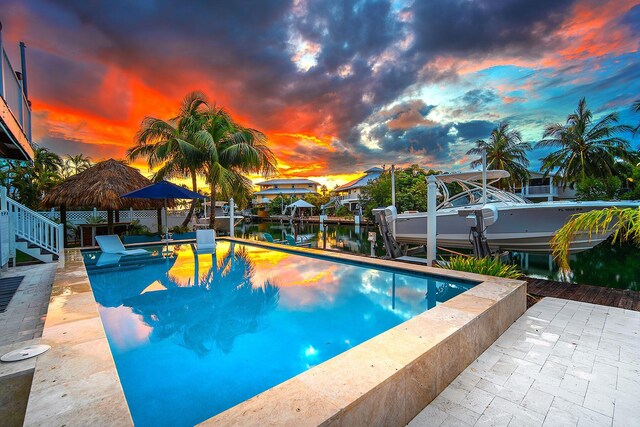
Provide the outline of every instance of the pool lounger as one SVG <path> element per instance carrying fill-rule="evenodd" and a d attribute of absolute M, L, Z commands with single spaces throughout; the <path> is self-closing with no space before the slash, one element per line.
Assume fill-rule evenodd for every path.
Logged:
<path fill-rule="evenodd" d="M 214 251 L 216 248 L 215 235 L 215 231 L 212 229 L 206 229 L 202 230 L 196 230 L 196 250 L 199 252 L 210 251 Z"/>
<path fill-rule="evenodd" d="M 128 250 L 126 249 L 117 235 L 103 235 L 101 236 L 96 236 L 95 239 L 103 253 L 125 255 L 135 255 L 148 254 L 148 251 L 144 249 L 134 249 Z"/>

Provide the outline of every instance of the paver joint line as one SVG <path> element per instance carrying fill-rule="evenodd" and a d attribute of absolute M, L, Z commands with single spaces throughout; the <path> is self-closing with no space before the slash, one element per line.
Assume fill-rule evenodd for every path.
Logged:
<path fill-rule="evenodd" d="M 638 423 L 637 397 L 640 392 L 640 313 L 630 310 L 546 297 L 532 307 L 523 315 L 491 346 L 453 381 L 440 395 L 408 424 L 413 427 L 419 426 L 470 425 L 536 425 L 543 426 L 566 425 L 633 425 Z M 475 419 L 469 413 L 479 415 Z"/>

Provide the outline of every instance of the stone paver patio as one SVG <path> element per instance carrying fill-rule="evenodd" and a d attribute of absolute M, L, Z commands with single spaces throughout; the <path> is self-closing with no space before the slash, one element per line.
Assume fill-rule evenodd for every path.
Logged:
<path fill-rule="evenodd" d="M 640 312 L 552 298 L 544 298 L 521 317 L 487 350 L 449 385 L 435 400 L 410 422 L 409 426 L 468 426 L 627 426 L 640 425 Z"/>
<path fill-rule="evenodd" d="M 0 313 L 0 347 L 41 337 L 48 307 L 52 284 L 56 271 L 57 263 L 44 264 L 14 267 L 0 273 L 0 278 L 19 276 L 24 276 L 23 280 L 4 313 Z"/>

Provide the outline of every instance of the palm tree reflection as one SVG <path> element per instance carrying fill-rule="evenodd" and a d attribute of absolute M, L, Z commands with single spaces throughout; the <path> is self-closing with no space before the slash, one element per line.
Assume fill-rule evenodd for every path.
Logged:
<path fill-rule="evenodd" d="M 216 262 L 215 253 L 211 268 L 191 286 L 175 286 L 165 290 L 149 292 L 124 300 L 124 305 L 132 308 L 133 312 L 142 316 L 144 322 L 152 328 L 150 340 L 162 340 L 175 335 L 181 336 L 184 345 L 200 355 L 208 354 L 215 346 L 226 353 L 231 352 L 235 338 L 241 335 L 258 331 L 265 316 L 277 306 L 279 299 L 279 287 L 268 280 L 258 287 L 254 286 L 252 281 L 255 271 L 255 265 L 249 258 L 247 250 L 243 247 L 236 251 L 232 243 L 228 252 Z M 199 257 L 195 255 L 196 265 Z"/>

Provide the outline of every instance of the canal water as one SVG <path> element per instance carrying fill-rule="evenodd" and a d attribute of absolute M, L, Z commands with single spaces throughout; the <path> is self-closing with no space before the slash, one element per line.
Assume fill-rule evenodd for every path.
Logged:
<path fill-rule="evenodd" d="M 640 290 L 640 263 L 638 259 L 640 248 L 633 244 L 612 244 L 607 241 L 588 251 L 572 255 L 570 259 L 571 272 L 563 274 L 550 255 L 521 252 L 510 254 L 510 262 L 516 264 L 523 273 L 532 277 L 564 282 L 585 284 L 623 289 Z M 318 224 L 291 225 L 285 222 L 284 224 L 276 223 L 266 223 L 244 224 L 236 227 L 236 236 L 256 240 L 264 240 L 264 233 L 269 233 L 277 240 L 284 240 L 286 234 L 296 235 L 311 242 L 313 247 L 331 249 L 354 253 L 371 254 L 371 244 L 368 240 L 368 231 L 376 231 L 377 240 L 373 250 L 377 257 L 386 253 L 376 227 L 347 225 L 327 224 L 323 228 Z M 439 256 L 447 256 L 443 251 Z"/>

